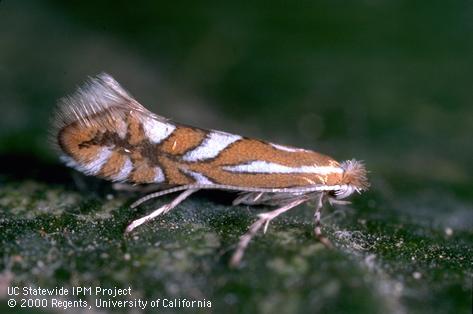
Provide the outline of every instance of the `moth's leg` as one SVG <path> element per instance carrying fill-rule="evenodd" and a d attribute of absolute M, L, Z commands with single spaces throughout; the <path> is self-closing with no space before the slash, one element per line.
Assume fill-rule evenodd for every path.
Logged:
<path fill-rule="evenodd" d="M 257 202 L 265 192 L 246 192 L 242 194 L 241 194 L 233 201 L 233 205 L 238 205 L 243 204 L 252 205 L 257 203 Z"/>
<path fill-rule="evenodd" d="M 322 244 L 328 248 L 332 248 L 333 246 L 330 240 L 324 236 L 322 235 L 321 226 L 321 210 L 323 206 L 323 200 L 325 195 L 324 193 L 320 193 L 316 202 L 316 206 L 314 216 L 314 232 L 316 237 Z"/>
<path fill-rule="evenodd" d="M 175 207 L 193 193 L 199 190 L 197 189 L 187 189 L 178 196 L 171 202 L 155 210 L 150 214 L 143 217 L 135 220 L 130 224 L 126 227 L 125 233 L 129 233 L 137 227 L 146 222 L 162 214 L 164 214 L 168 212 Z"/>
<path fill-rule="evenodd" d="M 271 220 L 272 220 L 281 214 L 308 200 L 305 198 L 301 198 L 296 200 L 282 207 L 272 211 L 268 212 L 262 213 L 258 215 L 259 219 L 252 224 L 249 229 L 245 234 L 240 237 L 240 240 L 234 253 L 230 261 L 230 265 L 234 267 L 238 266 L 241 260 L 248 245 L 251 240 L 262 226 L 264 225 L 264 232 L 265 232 Z"/>

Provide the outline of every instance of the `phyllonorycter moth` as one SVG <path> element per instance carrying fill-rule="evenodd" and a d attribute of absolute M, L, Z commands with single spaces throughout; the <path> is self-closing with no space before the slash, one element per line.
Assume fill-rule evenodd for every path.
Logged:
<path fill-rule="evenodd" d="M 202 189 L 214 189 L 240 192 L 232 204 L 262 205 L 277 206 L 274 210 L 260 214 L 247 233 L 242 236 L 230 262 L 234 266 L 240 263 L 248 243 L 262 226 L 265 232 L 271 220 L 294 207 L 310 200 L 315 200 L 315 234 L 326 246 L 331 244 L 321 233 L 320 212 L 325 201 L 340 203 L 354 192 L 361 192 L 369 187 L 364 165 L 361 161 L 350 160 L 339 163 L 331 157 L 309 150 L 285 146 L 215 130 L 208 130 L 174 123 L 147 110 L 125 90 L 109 74 L 100 74 L 87 82 L 72 95 L 60 100 L 54 119 L 53 139 L 63 161 L 69 166 L 85 174 L 99 177 L 114 182 L 155 185 L 158 191 L 147 195 L 132 204 L 133 208 L 151 199 L 170 193 L 181 192 L 174 200 L 128 225 L 125 232 L 130 232 L 140 225 L 171 210 L 193 193 Z"/>

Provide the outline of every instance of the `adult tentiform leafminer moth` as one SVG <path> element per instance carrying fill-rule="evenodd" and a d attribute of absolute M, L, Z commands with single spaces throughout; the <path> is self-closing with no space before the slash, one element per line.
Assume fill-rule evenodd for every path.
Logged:
<path fill-rule="evenodd" d="M 193 193 L 202 189 L 213 189 L 235 191 L 240 193 L 233 203 L 238 204 L 277 206 L 277 209 L 260 214 L 247 233 L 242 236 L 230 262 L 233 266 L 239 264 L 249 242 L 262 226 L 265 232 L 271 220 L 294 207 L 310 200 L 315 200 L 315 236 L 328 246 L 330 242 L 321 235 L 320 212 L 324 201 L 346 203 L 342 200 L 355 192 L 361 192 L 369 187 L 364 164 L 353 159 L 340 163 L 330 157 L 313 151 L 280 145 L 223 132 L 176 124 L 147 110 L 127 92 L 110 75 L 101 74 L 87 82 L 72 95 L 61 100 L 55 115 L 53 137 L 62 159 L 67 165 L 87 175 L 93 175 L 110 181 L 135 184 L 156 184 L 159 191 L 145 196 L 132 204 L 133 208 L 151 199 L 167 194 L 182 191 L 173 201 L 157 209 L 150 214 L 134 221 L 125 230 L 130 232 L 140 225 L 171 210 Z"/>

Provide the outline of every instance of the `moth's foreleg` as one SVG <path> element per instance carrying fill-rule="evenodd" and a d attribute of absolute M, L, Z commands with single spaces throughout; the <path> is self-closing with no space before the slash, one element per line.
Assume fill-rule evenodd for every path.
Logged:
<path fill-rule="evenodd" d="M 125 233 L 129 233 L 137 227 L 150 220 L 162 214 L 164 214 L 168 212 L 175 207 L 180 203 L 183 201 L 193 193 L 199 190 L 197 189 L 187 189 L 178 196 L 171 202 L 155 210 L 150 214 L 143 217 L 135 220 L 130 224 L 126 227 Z"/>
<path fill-rule="evenodd" d="M 230 261 L 230 266 L 234 267 L 238 266 L 242 259 L 245 251 L 248 245 L 251 240 L 256 234 L 260 228 L 264 225 L 264 232 L 265 232 L 270 222 L 275 218 L 281 214 L 308 200 L 305 198 L 301 198 L 296 200 L 295 200 L 284 206 L 275 210 L 268 212 L 262 213 L 258 215 L 259 219 L 252 224 L 249 229 L 245 234 L 240 237 L 240 240 L 234 253 Z"/>
<path fill-rule="evenodd" d="M 316 237 L 322 244 L 328 248 L 332 248 L 333 246 L 330 240 L 324 236 L 323 235 L 321 229 L 321 210 L 323 206 L 323 202 L 325 194 L 324 193 L 320 193 L 320 194 L 317 198 L 315 211 L 314 214 L 314 232 Z"/>

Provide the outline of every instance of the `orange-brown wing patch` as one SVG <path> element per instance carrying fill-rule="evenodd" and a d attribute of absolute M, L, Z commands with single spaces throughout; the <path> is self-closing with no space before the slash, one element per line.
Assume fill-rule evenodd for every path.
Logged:
<path fill-rule="evenodd" d="M 183 165 L 179 163 L 161 155 L 158 159 L 163 168 L 164 173 L 168 184 L 173 185 L 182 185 L 194 183 L 194 181 L 180 171 L 179 167 Z"/>
<path fill-rule="evenodd" d="M 143 184 L 150 183 L 157 183 L 155 182 L 156 174 L 156 169 L 155 167 L 151 167 L 148 163 L 143 160 L 141 160 L 133 162 L 134 169 L 130 175 L 129 179 L 131 182 Z"/>
<path fill-rule="evenodd" d="M 81 162 L 90 162 L 95 159 L 103 147 L 102 138 L 106 133 L 114 134 L 119 130 L 123 130 L 124 126 L 121 116 L 117 114 L 113 115 L 111 110 L 83 118 L 64 127 L 58 132 L 58 142 L 60 146 L 68 155 Z"/>
<path fill-rule="evenodd" d="M 97 145 L 85 145 L 83 144 L 93 140 L 99 132 L 99 129 L 96 127 L 92 127 L 86 128 L 80 127 L 78 123 L 75 123 L 66 127 L 65 127 L 59 132 L 58 137 L 58 142 L 61 148 L 72 157 L 76 160 L 79 160 L 87 163 L 92 161 L 96 158 L 100 151 L 101 147 Z"/>
<path fill-rule="evenodd" d="M 131 145 L 137 145 L 141 143 L 146 139 L 144 131 L 140 120 L 137 113 L 130 112 L 127 116 L 128 132 L 128 143 Z"/>
<path fill-rule="evenodd" d="M 194 148 L 201 144 L 205 137 L 205 133 L 201 130 L 188 127 L 179 127 L 160 145 L 159 149 L 164 152 L 169 154 L 176 155 L 180 155 L 185 153 L 189 150 Z"/>
<path fill-rule="evenodd" d="M 116 151 L 113 151 L 109 159 L 108 160 L 103 166 L 100 172 L 100 176 L 113 180 L 122 170 L 125 165 L 125 162 L 128 157 Z"/>
<path fill-rule="evenodd" d="M 310 151 L 302 151 L 290 152 L 277 149 L 272 146 L 268 143 L 252 139 L 243 139 L 229 146 L 228 148 L 221 152 L 217 159 L 216 159 L 211 162 L 214 166 L 229 165 L 235 165 L 245 163 L 250 161 L 259 160 L 276 163 L 291 167 L 297 167 L 305 165 L 328 165 L 339 166 L 338 162 L 325 155 Z"/>

